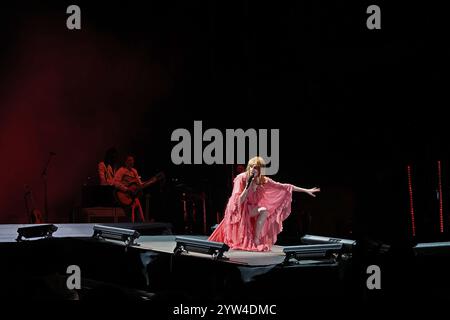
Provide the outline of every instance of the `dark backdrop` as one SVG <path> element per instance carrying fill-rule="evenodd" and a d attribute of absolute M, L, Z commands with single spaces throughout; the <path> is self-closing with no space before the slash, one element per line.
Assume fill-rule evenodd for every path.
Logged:
<path fill-rule="evenodd" d="M 274 179 L 306 187 L 321 186 L 321 194 L 313 200 L 304 195 L 295 195 L 293 219 L 300 221 L 308 215 L 310 231 L 330 235 L 347 235 L 351 232 L 387 239 L 408 237 L 409 231 L 406 164 L 414 165 L 416 183 L 423 182 L 416 195 L 418 222 L 424 222 L 423 233 L 435 233 L 433 198 L 435 160 L 442 160 L 445 181 L 448 156 L 445 109 L 449 105 L 446 93 L 448 68 L 447 27 L 443 10 L 436 6 L 393 5 L 378 1 L 382 11 L 382 30 L 366 29 L 366 8 L 373 2 L 345 3 L 338 1 L 299 1 L 295 3 L 225 2 L 151 2 L 145 5 L 139 1 L 77 2 L 82 11 L 82 28 L 79 32 L 66 30 L 67 2 L 28 3 L 23 1 L 12 5 L 3 4 L 0 13 L 0 148 L 1 152 L 0 219 L 2 223 L 26 222 L 22 185 L 28 184 L 33 187 L 37 204 L 42 208 L 43 191 L 41 173 L 50 151 L 56 153 L 49 170 L 50 221 L 67 222 L 74 206 L 79 205 L 81 185 L 95 175 L 96 165 L 108 147 L 115 145 L 122 154 L 130 151 L 136 155 L 138 169 L 145 179 L 164 169 L 171 180 L 178 179 L 208 194 L 209 223 L 213 223 L 229 193 L 231 167 L 218 165 L 174 166 L 170 159 L 172 131 L 177 128 L 193 129 L 193 120 L 202 120 L 204 128 L 280 128 L 280 171 Z M 170 220 L 177 209 L 160 203 L 159 220 Z"/>

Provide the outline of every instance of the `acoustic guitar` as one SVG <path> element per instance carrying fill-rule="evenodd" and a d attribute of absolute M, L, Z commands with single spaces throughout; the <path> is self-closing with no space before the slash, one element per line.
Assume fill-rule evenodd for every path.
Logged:
<path fill-rule="evenodd" d="M 138 181 L 134 181 L 128 184 L 128 191 L 123 191 L 119 189 L 114 189 L 114 195 L 119 204 L 123 206 L 130 206 L 134 203 L 135 199 L 142 195 L 144 189 L 160 181 L 165 179 L 165 174 L 162 172 L 160 172 L 154 176 L 140 185 Z"/>
<path fill-rule="evenodd" d="M 29 223 L 36 224 L 40 224 L 44 223 L 42 212 L 36 207 L 31 187 L 29 185 L 25 185 L 25 192 L 24 196 L 25 204 L 27 212 L 27 215 Z"/>

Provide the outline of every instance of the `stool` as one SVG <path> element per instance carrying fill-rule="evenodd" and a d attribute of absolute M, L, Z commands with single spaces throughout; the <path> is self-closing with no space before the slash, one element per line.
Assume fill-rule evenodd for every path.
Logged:
<path fill-rule="evenodd" d="M 119 222 L 119 218 L 125 218 L 126 216 L 124 210 L 120 207 L 91 207 L 89 208 L 82 208 L 82 212 L 83 216 L 87 217 L 87 223 L 91 223 L 93 219 L 100 218 L 108 218 L 112 219 L 114 223 L 115 223 Z"/>

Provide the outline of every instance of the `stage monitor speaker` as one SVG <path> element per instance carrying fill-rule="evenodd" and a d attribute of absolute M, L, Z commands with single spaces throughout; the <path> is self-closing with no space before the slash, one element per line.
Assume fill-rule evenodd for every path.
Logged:
<path fill-rule="evenodd" d="M 58 227 L 52 224 L 45 224 L 41 225 L 34 225 L 18 228 L 17 233 L 18 231 L 18 236 L 16 239 L 17 242 L 23 241 L 23 238 L 27 239 L 34 238 L 48 238 L 52 237 L 53 233 L 58 229 Z"/>
<path fill-rule="evenodd" d="M 319 259 L 317 260 L 329 259 L 333 257 L 333 255 L 339 255 L 342 253 L 343 245 L 341 244 L 335 243 L 333 244 L 314 244 L 293 246 L 289 246 L 283 247 L 283 252 L 286 254 L 284 262 L 286 264 L 290 263 L 292 257 L 298 261 L 308 259 Z"/>
<path fill-rule="evenodd" d="M 223 259 L 228 259 L 222 254 L 230 249 L 225 243 L 211 241 L 190 237 L 177 236 L 175 240 L 176 242 L 176 246 L 174 250 L 174 254 L 177 255 L 184 253 L 194 252 L 199 253 L 207 254 L 211 255 L 214 260 Z"/>
<path fill-rule="evenodd" d="M 305 244 L 342 244 L 343 249 L 347 252 L 351 252 L 355 246 L 356 244 L 356 240 L 345 239 L 320 236 L 310 235 L 307 234 L 301 238 L 302 243 Z"/>
<path fill-rule="evenodd" d="M 123 241 L 126 247 L 134 245 L 139 245 L 134 241 L 140 237 L 140 233 L 135 230 L 131 229 L 118 228 L 109 226 L 101 225 L 94 225 L 94 231 L 93 238 L 102 239 L 114 240 L 119 241 Z"/>
<path fill-rule="evenodd" d="M 419 243 L 413 247 L 413 251 L 415 256 L 431 256 L 450 257 L 450 242 L 430 242 L 426 243 Z"/>

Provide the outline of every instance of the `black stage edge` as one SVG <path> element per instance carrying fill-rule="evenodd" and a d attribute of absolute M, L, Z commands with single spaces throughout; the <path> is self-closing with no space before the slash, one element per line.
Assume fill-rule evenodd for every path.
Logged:
<path fill-rule="evenodd" d="M 92 239 L 93 225 L 60 225 L 52 238 L 22 241 L 0 241 L 0 255 L 3 261 L 0 266 L 1 284 L 0 299 L 44 300 L 117 301 L 149 302 L 158 306 L 167 306 L 168 310 L 180 303 L 196 305 L 202 304 L 239 303 L 249 302 L 265 304 L 290 305 L 307 308 L 323 301 L 335 305 L 373 304 L 384 305 L 400 299 L 412 303 L 423 303 L 441 301 L 450 301 L 450 295 L 447 289 L 450 285 L 445 276 L 450 266 L 450 256 L 444 242 L 438 252 L 426 247 L 414 248 L 414 243 L 385 248 L 380 244 L 362 242 L 356 246 L 351 258 L 336 260 L 305 260 L 298 264 L 283 264 L 281 255 L 268 256 L 273 253 L 263 253 L 257 256 L 244 252 L 227 252 L 232 254 L 245 256 L 238 262 L 233 257 L 226 261 L 214 260 L 208 255 L 173 255 L 173 249 L 175 236 L 164 234 L 168 229 L 141 225 L 141 232 L 160 230 L 160 235 L 141 236 L 137 241 L 138 245 L 127 247 L 119 241 Z M 382 273 L 382 290 L 368 290 L 366 286 L 367 275 L 366 267 L 373 264 L 380 266 Z M 67 290 L 67 268 L 72 265 L 80 266 L 81 274 L 81 288 L 77 290 Z M 24 225 L 9 225 L 7 233 L 6 226 L 2 226 L 3 240 L 6 233 L 16 236 L 16 230 Z M 257 261 L 274 261 L 269 263 L 261 263 Z M 268 260 L 260 259 L 269 256 Z"/>

